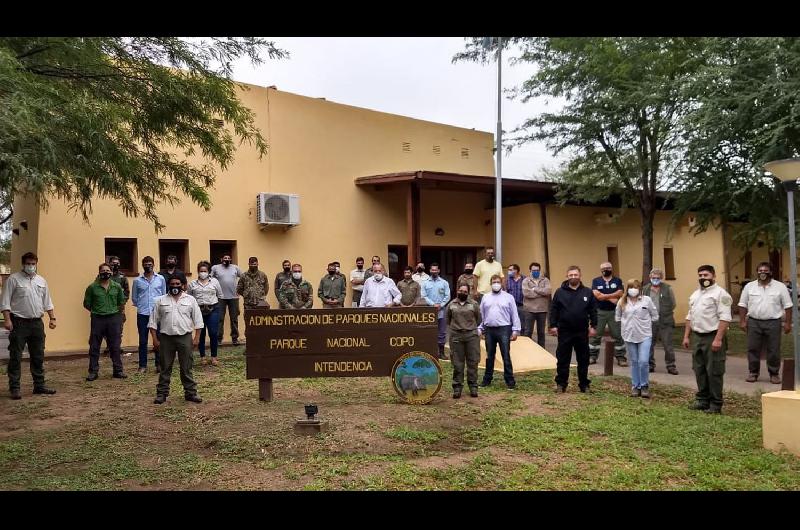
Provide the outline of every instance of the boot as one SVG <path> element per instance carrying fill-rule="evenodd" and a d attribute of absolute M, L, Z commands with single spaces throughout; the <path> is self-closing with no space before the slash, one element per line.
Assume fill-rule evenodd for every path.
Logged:
<path fill-rule="evenodd" d="M 446 359 L 444 345 L 438 345 L 438 355 L 439 359 L 444 360 Z"/>

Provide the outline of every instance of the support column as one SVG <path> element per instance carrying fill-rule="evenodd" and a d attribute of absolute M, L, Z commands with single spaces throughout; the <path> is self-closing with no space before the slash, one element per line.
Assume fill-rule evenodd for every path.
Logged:
<path fill-rule="evenodd" d="M 419 185 L 415 182 L 410 182 L 407 193 L 407 224 L 408 264 L 414 264 L 421 258 L 420 245 L 420 190 Z M 406 265 L 400 264 L 401 268 Z"/>

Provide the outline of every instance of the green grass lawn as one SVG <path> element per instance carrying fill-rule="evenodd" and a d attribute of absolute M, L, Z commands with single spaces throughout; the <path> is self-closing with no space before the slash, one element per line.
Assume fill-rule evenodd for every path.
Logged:
<path fill-rule="evenodd" d="M 738 319 L 729 328 L 726 334 L 728 341 L 728 353 L 732 355 L 743 356 L 747 356 L 747 343 L 746 334 L 738 325 Z M 780 349 L 782 357 L 793 358 L 793 341 L 791 333 L 790 335 L 781 334 L 781 347 Z M 681 344 L 684 331 L 684 326 L 676 326 L 673 335 L 673 345 L 677 348 L 682 348 Z"/>
<path fill-rule="evenodd" d="M 399 402 L 387 378 L 299 379 L 275 381 L 275 402 L 258 402 L 256 382 L 245 380 L 242 349 L 222 351 L 220 368 L 195 366 L 195 375 L 204 404 L 185 403 L 176 371 L 168 403 L 159 407 L 152 404 L 156 374 L 134 375 L 123 381 L 111 379 L 109 361 L 103 358 L 99 381 L 85 383 L 85 360 L 47 362 L 48 381 L 59 391 L 55 396 L 31 396 L 28 379 L 23 379 L 23 400 L 14 402 L 0 395 L 0 489 L 116 490 L 127 489 L 496 490 L 685 490 L 800 490 L 800 459 L 787 453 L 776 454 L 761 448 L 760 399 L 728 392 L 723 416 L 710 416 L 685 408 L 692 399 L 691 389 L 653 384 L 654 400 L 629 399 L 629 379 L 622 377 L 594 378 L 595 394 L 578 394 L 573 377 L 568 394 L 551 393 L 553 371 L 519 375 L 517 391 L 506 391 L 500 378 L 478 398 L 450 399 L 450 364 L 445 362 L 445 380 L 441 394 L 430 405 L 412 406 Z M 293 423 L 308 402 L 317 403 L 330 431 L 315 438 L 293 435 Z M 130 374 L 136 368 L 133 359 L 125 359 Z"/>

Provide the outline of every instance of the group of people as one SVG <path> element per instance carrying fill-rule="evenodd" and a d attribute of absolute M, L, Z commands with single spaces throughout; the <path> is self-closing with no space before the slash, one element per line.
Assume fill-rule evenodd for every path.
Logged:
<path fill-rule="evenodd" d="M 612 263 L 605 262 L 589 287 L 583 285 L 579 266 L 568 267 L 566 279 L 554 293 L 538 262 L 529 264 L 530 276 L 523 276 L 517 263 L 509 266 L 505 276 L 491 246 L 482 261 L 466 264 L 456 283 L 456 296 L 451 300 L 450 284 L 441 277 L 439 264 L 407 266 L 399 283 L 388 277 L 379 256 L 372 256 L 372 266 L 366 269 L 360 256 L 350 276 L 354 307 L 432 306 L 437 312 L 439 357 L 445 358 L 445 342 L 449 336 L 453 376 L 453 398 L 461 398 L 465 373 L 471 397 L 478 397 L 478 386 L 492 385 L 497 347 L 503 359 L 505 384 L 510 390 L 516 387 L 509 346 L 520 334 L 531 338 L 536 327 L 538 344 L 544 347 L 546 330 L 558 339 L 555 392 L 566 393 L 573 350 L 576 357 L 579 390 L 590 393 L 588 365 L 597 362 L 601 338 L 606 328 L 615 342 L 614 350 L 619 366 L 627 366 L 626 352 L 630 354 L 633 397 L 650 398 L 649 374 L 655 370 L 654 345 L 660 339 L 664 348 L 667 373 L 678 375 L 672 341 L 674 326 L 675 295 L 660 269 L 653 269 L 644 285 L 636 278 L 624 282 L 614 274 Z M 244 273 L 226 254 L 216 266 L 202 260 L 197 266 L 197 277 L 189 283 L 175 256 L 167 256 L 166 267 L 156 274 L 152 256 L 142 259 L 143 271 L 130 285 L 115 255 L 99 265 L 97 278 L 86 288 L 83 305 L 90 312 L 89 363 L 88 382 L 98 379 L 101 343 L 105 340 L 112 360 L 112 378 L 126 378 L 121 358 L 121 342 L 127 299 L 136 307 L 139 338 L 139 372 L 147 372 L 148 338 L 152 339 L 156 370 L 159 374 L 155 404 L 167 401 L 171 372 L 177 356 L 186 400 L 201 402 L 192 376 L 193 348 L 198 348 L 202 364 L 206 364 L 206 338 L 210 339 L 210 364 L 218 365 L 217 350 L 223 336 L 225 314 L 229 314 L 232 344 L 238 344 L 239 296 L 247 308 L 267 307 L 268 279 L 252 256 Z M 29 251 L 22 258 L 22 270 L 9 276 L 0 297 L 5 329 L 10 330 L 8 376 L 12 399 L 20 399 L 21 355 L 27 344 L 35 394 L 55 394 L 44 382 L 44 313 L 48 312 L 50 329 L 56 329 L 56 319 L 46 280 L 37 273 L 38 257 Z M 691 348 L 698 389 L 693 409 L 720 413 L 726 352 L 725 334 L 731 319 L 732 297 L 717 283 L 713 265 L 698 267 L 699 288 L 691 295 L 682 346 Z M 791 302 L 786 285 L 773 279 L 770 263 L 758 264 L 758 281 L 747 284 L 740 301 L 740 326 L 747 331 L 751 383 L 758 379 L 761 348 L 766 348 L 771 383 L 778 383 L 780 331 L 791 332 Z M 313 287 L 303 276 L 302 265 L 285 260 L 274 281 L 280 309 L 308 309 L 314 306 Z M 330 262 L 316 292 L 323 308 L 343 308 L 348 284 L 338 262 Z M 483 380 L 478 384 L 481 336 L 486 340 L 487 360 Z"/>

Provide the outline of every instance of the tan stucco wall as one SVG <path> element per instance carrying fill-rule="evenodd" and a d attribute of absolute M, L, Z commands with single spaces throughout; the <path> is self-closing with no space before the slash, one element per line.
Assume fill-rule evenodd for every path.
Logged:
<path fill-rule="evenodd" d="M 576 265 L 581 266 L 584 284 L 588 284 L 592 278 L 599 275 L 599 264 L 607 260 L 607 247 L 617 245 L 620 267 L 615 273 L 624 280 L 641 277 L 642 249 L 640 219 L 637 210 L 628 210 L 615 223 L 599 224 L 595 219 L 596 214 L 617 213 L 616 209 L 586 207 L 547 205 L 548 239 L 551 270 L 551 278 L 557 285 L 565 278 L 567 266 Z M 688 310 L 688 298 L 697 286 L 697 266 L 704 264 L 712 264 L 717 272 L 717 280 L 720 285 L 726 286 L 723 255 L 723 239 L 720 231 L 712 230 L 696 236 L 689 234 L 688 226 L 678 226 L 668 240 L 668 228 L 672 212 L 661 211 L 656 214 L 654 233 L 653 265 L 664 269 L 663 248 L 670 245 L 673 249 L 676 280 L 667 280 L 674 288 L 677 304 L 675 321 L 682 322 Z"/>
<path fill-rule="evenodd" d="M 533 260 L 542 264 L 543 269 L 546 268 L 544 256 L 544 244 L 543 229 L 541 219 L 541 205 L 536 203 L 502 208 L 503 240 L 501 262 L 505 268 L 514 263 L 519 264 L 522 275 L 528 275 L 528 266 Z M 491 222 L 486 227 L 487 241 L 493 242 L 495 238 L 495 211 L 492 207 L 487 213 Z"/>
<path fill-rule="evenodd" d="M 84 289 L 91 282 L 104 255 L 104 238 L 137 238 L 139 260 L 147 254 L 158 259 L 158 239 L 188 239 L 188 261 L 180 268 L 193 273 L 197 262 L 208 257 L 210 240 L 236 240 L 239 265 L 246 266 L 247 256 L 256 255 L 270 280 L 269 303 L 277 305 L 272 281 L 284 257 L 303 264 L 307 278 L 316 286 L 329 261 L 339 260 L 348 272 L 357 256 L 386 255 L 388 244 L 406 242 L 405 194 L 401 188 L 377 192 L 356 187 L 353 180 L 360 176 L 422 169 L 481 175 L 493 175 L 492 135 L 338 104 L 258 87 L 242 93 L 243 100 L 256 114 L 256 122 L 270 145 L 270 154 L 260 161 L 252 148 L 243 145 L 228 170 L 219 174 L 212 196 L 213 206 L 208 213 L 185 201 L 175 209 L 161 208 L 158 215 L 167 228 L 157 236 L 148 221 L 124 218 L 115 202 L 95 201 L 89 227 L 61 202 L 53 199 L 50 210 L 42 213 L 38 229 L 31 225 L 26 240 L 14 241 L 15 259 L 39 238 L 40 271 L 50 284 L 60 327 L 48 333 L 48 351 L 79 351 L 87 349 L 89 316 L 81 306 Z M 422 245 L 482 244 L 485 195 L 473 193 L 451 194 L 434 190 L 422 191 Z M 255 220 L 255 199 L 258 192 L 291 193 L 300 195 L 301 225 L 286 231 L 281 229 L 259 230 Z M 136 345 L 135 310 L 128 304 L 124 346 Z M 459 203 L 477 214 L 465 217 L 456 215 Z M 446 229 L 444 238 L 432 235 L 436 226 Z M 411 152 L 403 152 L 402 142 L 411 142 Z M 469 158 L 462 158 L 461 147 L 470 149 Z M 440 145 L 440 154 L 434 154 L 433 145 Z"/>
<path fill-rule="evenodd" d="M 38 206 L 35 200 L 31 197 L 25 197 L 17 194 L 14 201 L 14 207 L 13 226 L 19 229 L 19 235 L 12 235 L 12 246 L 10 260 L 11 271 L 14 272 L 20 270 L 21 257 L 25 252 L 33 252 L 38 254 L 39 230 L 40 215 Z M 28 230 L 21 228 L 19 223 L 24 220 L 28 222 Z"/>

